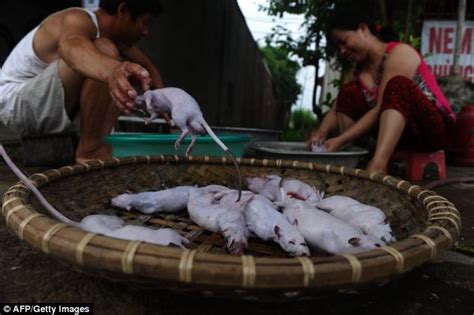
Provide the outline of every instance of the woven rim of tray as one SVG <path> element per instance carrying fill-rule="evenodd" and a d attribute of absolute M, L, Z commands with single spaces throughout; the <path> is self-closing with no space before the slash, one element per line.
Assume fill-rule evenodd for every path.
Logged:
<path fill-rule="evenodd" d="M 387 246 L 359 254 L 345 254 L 323 257 L 270 258 L 247 255 L 240 256 L 224 255 L 159 246 L 142 242 L 119 240 L 91 233 L 66 225 L 36 211 L 29 202 L 30 191 L 20 182 L 11 187 L 3 196 L 2 213 L 8 226 L 23 240 L 35 247 L 81 269 L 96 270 L 151 280 L 161 280 L 176 283 L 249 289 L 254 288 L 285 289 L 321 288 L 331 286 L 344 286 L 375 281 L 384 281 L 426 262 L 452 246 L 460 236 L 461 222 L 459 212 L 451 202 L 434 192 L 391 176 L 378 173 L 369 173 L 363 170 L 298 161 L 259 159 L 238 159 L 238 163 L 245 166 L 256 166 L 310 170 L 357 177 L 388 186 L 403 192 L 420 201 L 427 213 L 426 229 L 422 232 Z M 120 165 L 152 163 L 196 163 L 229 165 L 228 159 L 213 157 L 145 156 L 141 157 L 114 158 L 107 161 L 94 161 L 54 169 L 32 175 L 30 179 L 39 187 L 59 178 L 102 168 L 116 167 Z"/>

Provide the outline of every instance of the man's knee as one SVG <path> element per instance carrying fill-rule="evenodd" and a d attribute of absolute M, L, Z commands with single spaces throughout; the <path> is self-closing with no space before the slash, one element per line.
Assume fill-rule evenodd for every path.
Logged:
<path fill-rule="evenodd" d="M 117 47 L 114 42 L 109 39 L 105 38 L 99 38 L 95 40 L 94 39 L 94 44 L 99 51 L 108 56 L 117 59 L 119 59 L 120 55 L 119 51 Z"/>

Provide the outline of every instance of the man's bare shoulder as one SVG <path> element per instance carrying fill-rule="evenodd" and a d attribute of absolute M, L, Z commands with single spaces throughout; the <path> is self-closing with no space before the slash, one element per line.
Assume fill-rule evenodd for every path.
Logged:
<path fill-rule="evenodd" d="M 79 8 L 69 8 L 64 10 L 56 12 L 48 17 L 42 24 L 46 27 L 56 27 L 61 30 L 62 33 L 71 33 L 78 32 L 83 34 L 87 34 L 91 38 L 95 37 L 97 29 L 91 18 L 87 12 L 83 9 Z"/>

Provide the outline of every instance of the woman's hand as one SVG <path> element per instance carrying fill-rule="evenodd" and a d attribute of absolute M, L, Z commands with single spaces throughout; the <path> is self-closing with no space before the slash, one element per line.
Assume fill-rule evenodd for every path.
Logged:
<path fill-rule="evenodd" d="M 325 141 L 328 133 L 323 130 L 319 129 L 309 134 L 308 138 L 306 142 L 306 146 L 308 150 L 311 150 L 313 145 L 313 144 L 322 145 Z"/>
<path fill-rule="evenodd" d="M 340 137 L 335 137 L 325 141 L 324 145 L 326 148 L 328 152 L 334 152 L 339 150 L 344 143 L 342 141 Z"/>

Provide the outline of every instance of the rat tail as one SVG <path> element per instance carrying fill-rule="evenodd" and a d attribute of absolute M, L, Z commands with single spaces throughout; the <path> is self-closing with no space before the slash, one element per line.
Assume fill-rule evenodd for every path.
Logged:
<path fill-rule="evenodd" d="M 237 180 L 237 184 L 239 195 L 238 193 L 238 198 L 236 202 L 240 201 L 242 192 L 242 176 L 240 171 L 240 167 L 234 155 L 231 151 L 217 136 L 212 130 L 205 120 L 203 118 L 201 124 L 214 141 L 222 148 L 228 157 L 232 162 L 233 163 L 236 170 L 238 179 Z"/>
<path fill-rule="evenodd" d="M 3 158 L 9 167 L 20 180 L 30 189 L 41 204 L 43 206 L 49 211 L 51 215 L 60 221 L 69 225 L 78 226 L 78 223 L 75 222 L 66 217 L 53 207 L 45 198 L 37 188 L 21 171 L 14 163 L 10 158 L 6 152 L 2 144 L 0 144 L 0 154 Z"/>

